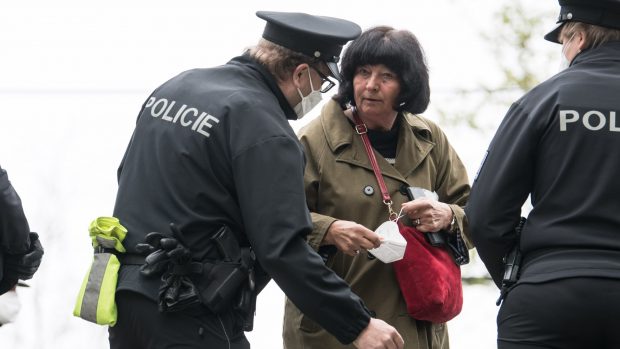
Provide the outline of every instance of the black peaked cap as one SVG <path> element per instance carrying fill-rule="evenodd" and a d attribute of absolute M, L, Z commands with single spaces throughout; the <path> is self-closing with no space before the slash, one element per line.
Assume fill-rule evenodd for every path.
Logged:
<path fill-rule="evenodd" d="M 334 77 L 340 78 L 337 66 L 343 46 L 349 41 L 358 37 L 362 33 L 359 25 L 347 20 L 331 17 L 311 15 L 304 13 L 263 11 L 257 11 L 256 16 L 267 21 L 262 37 L 267 40 L 296 52 L 324 61 L 330 69 Z"/>
<path fill-rule="evenodd" d="M 547 40 L 556 43 L 560 43 L 558 37 L 563 24 L 570 21 L 576 21 L 611 28 L 620 29 L 620 0 L 558 0 L 561 7 L 559 16 L 557 21 L 558 25 L 543 37 Z"/>

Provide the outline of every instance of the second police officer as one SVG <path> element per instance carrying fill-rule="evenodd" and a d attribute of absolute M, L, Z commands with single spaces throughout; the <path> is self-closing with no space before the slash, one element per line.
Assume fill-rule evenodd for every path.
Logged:
<path fill-rule="evenodd" d="M 499 127 L 475 180 L 466 209 L 469 224 L 477 250 L 497 285 L 501 285 L 503 273 L 502 258 L 516 244 L 520 244 L 523 260 L 520 278 L 508 293 L 498 315 L 498 347 L 503 348 L 620 348 L 620 219 L 620 161 L 616 151 L 620 146 L 620 0 L 559 0 L 561 8 L 557 27 L 544 38 L 562 45 L 562 56 L 568 67 L 535 88 L 513 104 Z M 533 206 L 519 238 L 513 230 L 520 220 L 521 208 L 529 194 Z"/>

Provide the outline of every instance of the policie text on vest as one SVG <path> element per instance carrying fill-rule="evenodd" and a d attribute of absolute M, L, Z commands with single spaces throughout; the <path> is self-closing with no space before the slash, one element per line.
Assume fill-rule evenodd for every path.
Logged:
<path fill-rule="evenodd" d="M 597 131 L 606 128 L 611 132 L 620 132 L 620 127 L 617 126 L 616 115 L 616 111 L 609 111 L 605 112 L 593 110 L 582 112 L 575 110 L 560 110 L 559 113 L 560 131 L 567 131 L 568 127 L 579 127 L 582 125 L 587 129 L 593 131 Z"/>
<path fill-rule="evenodd" d="M 213 122 L 219 123 L 219 119 L 205 112 L 201 112 L 196 108 L 184 104 L 175 107 L 176 101 L 163 98 L 150 97 L 145 104 L 145 111 L 150 109 L 150 115 L 155 118 L 160 118 L 165 121 L 173 123 L 178 123 L 184 127 L 191 127 L 192 130 L 201 134 L 207 137 L 211 136 L 207 130 L 213 127 Z"/>

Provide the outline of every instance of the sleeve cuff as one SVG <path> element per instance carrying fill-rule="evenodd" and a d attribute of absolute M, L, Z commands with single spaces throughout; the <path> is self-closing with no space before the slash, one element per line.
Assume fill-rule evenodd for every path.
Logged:
<path fill-rule="evenodd" d="M 456 219 L 456 223 L 458 227 L 457 229 L 465 243 L 468 249 L 473 249 L 474 245 L 468 230 L 467 218 L 466 217 L 463 208 L 457 205 L 451 204 L 450 207 Z"/>
<path fill-rule="evenodd" d="M 371 318 L 370 313 L 366 307 L 362 304 L 363 307 L 366 311 L 366 316 L 362 318 L 356 319 L 356 321 L 350 323 L 350 327 L 344 329 L 341 335 L 335 336 L 341 343 L 346 345 L 350 344 L 359 337 L 359 336 L 368 326 Z"/>
<path fill-rule="evenodd" d="M 315 213 L 311 212 L 311 216 L 313 224 L 313 230 L 309 235 L 307 239 L 310 246 L 316 251 L 319 249 L 327 231 L 333 222 L 338 219 L 328 216 L 322 215 Z"/>

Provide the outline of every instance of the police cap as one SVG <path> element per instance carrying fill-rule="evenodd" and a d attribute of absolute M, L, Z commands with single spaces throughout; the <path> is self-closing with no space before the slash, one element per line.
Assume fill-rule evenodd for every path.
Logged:
<path fill-rule="evenodd" d="M 559 43 L 558 37 L 563 24 L 570 21 L 576 21 L 611 28 L 620 29 L 620 0 L 558 0 L 561 8 L 556 28 L 544 36 L 545 39 L 552 42 Z"/>
<path fill-rule="evenodd" d="M 340 80 L 340 76 L 337 65 L 343 46 L 349 41 L 358 37 L 361 33 L 361 29 L 357 24 L 343 19 L 299 13 L 263 11 L 258 11 L 255 15 L 267 21 L 262 37 L 269 41 L 292 50 L 325 62 L 334 77 Z"/>

